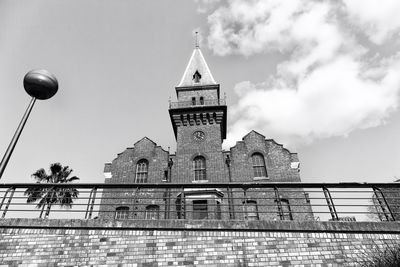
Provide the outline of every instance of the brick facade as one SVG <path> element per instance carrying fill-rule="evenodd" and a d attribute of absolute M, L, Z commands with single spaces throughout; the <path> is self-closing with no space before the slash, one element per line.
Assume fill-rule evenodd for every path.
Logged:
<path fill-rule="evenodd" d="M 126 150 L 110 163 L 105 165 L 106 183 L 138 183 L 137 174 L 140 163 L 144 160 L 148 163 L 147 182 L 152 183 L 237 183 L 256 182 L 260 183 L 279 182 L 300 182 L 298 157 L 273 140 L 267 139 L 262 134 L 252 131 L 228 151 L 222 151 L 222 143 L 226 136 L 227 108 L 220 96 L 220 85 L 214 81 L 200 50 L 196 47 L 182 80 L 187 82 L 175 88 L 178 102 L 171 104 L 169 112 L 177 143 L 176 154 L 171 155 L 148 138 L 144 138 Z M 300 191 L 261 192 L 256 190 L 247 191 L 245 197 L 242 192 L 229 191 L 225 188 L 215 188 L 215 190 L 204 192 L 181 192 L 170 190 L 163 192 L 156 192 L 149 189 L 138 192 L 114 192 L 110 190 L 103 193 L 105 197 L 99 216 L 103 218 L 111 218 L 117 207 L 129 208 L 129 215 L 124 219 L 140 219 L 146 216 L 146 206 L 156 205 L 161 219 L 183 218 L 190 219 L 193 214 L 195 204 L 206 200 L 208 219 L 248 219 L 246 214 L 253 210 L 253 219 L 264 220 L 286 219 L 295 220 L 313 220 L 313 214 L 305 194 Z M 209 77 L 206 81 L 189 82 L 196 71 L 203 77 Z M 204 161 L 201 165 L 204 171 L 197 169 L 195 161 L 199 156 Z M 285 218 L 280 211 L 284 208 L 289 209 L 294 214 Z M 261 167 L 255 165 L 254 161 L 257 156 Z M 186 214 L 178 214 L 184 206 Z M 229 202 L 230 210 L 226 210 Z"/>
<path fill-rule="evenodd" d="M 283 223 L 271 222 L 265 225 L 263 229 L 252 228 L 252 223 L 235 227 L 235 223 L 205 223 L 202 228 L 212 227 L 216 229 L 201 230 L 188 228 L 197 226 L 186 222 L 187 229 L 171 229 L 176 223 L 172 221 L 157 222 L 153 225 L 147 221 L 141 223 L 133 220 L 121 222 L 102 220 L 78 220 L 2 219 L 0 223 L 0 266 L 124 266 L 147 267 L 170 266 L 230 266 L 235 267 L 246 266 L 358 266 L 372 256 L 374 251 L 383 251 L 385 248 L 399 246 L 400 238 L 398 223 L 381 222 L 377 223 L 317 222 L 309 223 L 287 222 Z M 157 224 L 156 229 L 151 229 Z"/>
<path fill-rule="evenodd" d="M 199 104 L 200 98 L 201 97 L 202 97 L 206 100 L 214 99 L 218 99 L 219 97 L 219 87 L 218 89 L 211 87 L 212 88 L 206 87 L 207 88 L 202 87 L 198 87 L 194 88 L 193 87 L 189 87 L 189 88 L 177 91 L 177 95 L 178 101 L 182 102 L 191 101 L 192 101 L 193 96 L 196 100 L 197 104 Z"/>
<path fill-rule="evenodd" d="M 105 179 L 105 183 L 135 183 L 136 177 L 136 169 L 137 163 L 141 160 L 146 160 L 148 163 L 148 168 L 147 183 L 160 183 L 166 179 L 166 172 L 168 172 L 168 167 L 169 153 L 149 139 L 145 137 L 134 144 L 133 148 L 128 148 L 117 156 L 111 164 L 106 164 L 105 169 L 105 173 L 108 178 Z M 143 219 L 146 207 L 152 205 L 157 205 L 160 209 L 161 214 L 165 209 L 165 203 L 162 202 L 163 196 L 163 192 L 154 192 L 151 190 L 134 191 L 121 189 L 115 190 L 109 190 L 103 191 L 102 200 L 102 204 L 100 208 L 99 216 L 103 218 L 114 218 L 117 207 L 128 207 L 129 211 L 126 219 Z M 119 201 L 114 201 L 116 196 Z M 150 196 L 154 197 L 149 200 Z"/>

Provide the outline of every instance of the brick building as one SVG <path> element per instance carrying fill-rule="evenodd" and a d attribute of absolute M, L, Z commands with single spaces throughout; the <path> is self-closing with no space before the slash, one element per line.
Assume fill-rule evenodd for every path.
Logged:
<path fill-rule="evenodd" d="M 169 113 L 177 144 L 176 154 L 171 154 L 146 136 L 121 153 L 110 163 L 105 164 L 105 183 L 123 183 L 127 184 L 140 183 L 177 183 L 182 184 L 205 183 L 241 183 L 300 182 L 298 155 L 292 153 L 276 142 L 255 131 L 251 131 L 226 152 L 222 148 L 222 142 L 226 138 L 227 120 L 227 106 L 220 93 L 220 86 L 215 80 L 198 46 L 193 52 L 180 82 L 176 88 L 177 102 L 170 102 Z M 131 187 L 122 191 L 104 190 L 99 216 L 103 218 L 128 219 L 200 219 L 297 220 L 307 220 L 313 218 L 311 207 L 306 194 L 301 191 L 286 191 L 277 193 L 272 190 L 251 190 L 245 193 L 225 188 L 205 189 L 146 189 L 136 190 Z"/>

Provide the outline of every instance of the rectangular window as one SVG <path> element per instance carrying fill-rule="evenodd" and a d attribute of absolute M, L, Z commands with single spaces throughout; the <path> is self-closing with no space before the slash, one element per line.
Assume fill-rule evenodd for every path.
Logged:
<path fill-rule="evenodd" d="M 128 219 L 129 212 L 129 208 L 127 207 L 117 207 L 116 210 L 115 215 L 115 219 L 119 220 Z"/>
<path fill-rule="evenodd" d="M 220 202 L 217 201 L 216 204 L 215 219 L 220 220 L 222 219 L 221 212 L 221 206 Z"/>
<path fill-rule="evenodd" d="M 250 220 L 259 220 L 257 204 L 258 203 L 254 200 L 248 200 L 243 202 L 245 215 L 245 219 Z"/>
<path fill-rule="evenodd" d="M 208 218 L 208 213 L 207 200 L 196 200 L 194 201 L 193 202 L 193 219 L 199 220 Z"/>
<path fill-rule="evenodd" d="M 152 220 L 158 220 L 159 218 L 159 206 L 157 205 L 151 205 L 146 207 L 145 215 L 145 219 Z"/>

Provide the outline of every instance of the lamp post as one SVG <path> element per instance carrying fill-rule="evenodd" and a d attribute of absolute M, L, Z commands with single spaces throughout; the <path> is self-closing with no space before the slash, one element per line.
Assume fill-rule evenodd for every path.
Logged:
<path fill-rule="evenodd" d="M 36 101 L 36 99 L 45 100 L 50 98 L 55 95 L 58 89 L 58 82 L 55 76 L 45 70 L 32 70 L 25 75 L 23 83 L 25 90 L 32 98 L 18 127 L 6 151 L 0 164 L 0 180 L 9 160 L 21 133 Z"/>

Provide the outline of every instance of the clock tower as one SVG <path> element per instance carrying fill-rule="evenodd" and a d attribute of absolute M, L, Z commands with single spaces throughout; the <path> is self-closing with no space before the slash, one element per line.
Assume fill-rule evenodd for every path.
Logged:
<path fill-rule="evenodd" d="M 196 46 L 191 56 L 181 80 L 176 88 L 177 102 L 170 102 L 169 112 L 177 144 L 177 148 L 174 166 L 175 173 L 173 175 L 174 179 L 170 182 L 179 183 L 186 183 L 225 182 L 226 179 L 222 149 L 222 141 L 226 138 L 227 110 L 225 99 L 221 99 L 220 92 L 220 85 L 216 83 L 211 73 L 199 47 Z"/>

